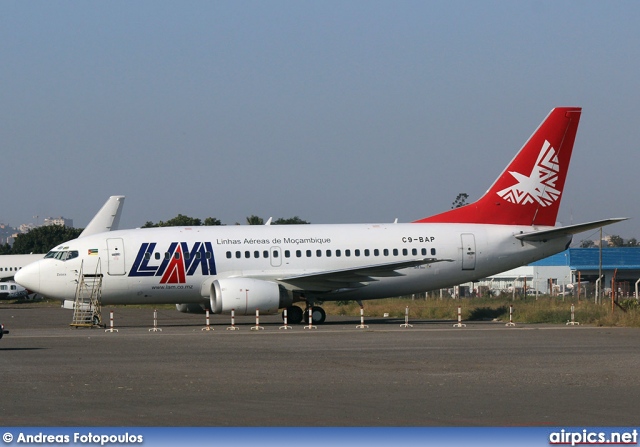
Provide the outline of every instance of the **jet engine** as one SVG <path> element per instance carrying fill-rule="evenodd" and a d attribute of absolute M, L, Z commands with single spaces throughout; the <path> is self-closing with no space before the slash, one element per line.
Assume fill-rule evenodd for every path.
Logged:
<path fill-rule="evenodd" d="M 257 308 L 262 314 L 272 314 L 277 313 L 278 309 L 292 305 L 292 298 L 284 287 L 275 282 L 249 278 L 236 277 L 219 279 L 212 282 L 210 286 L 210 302 L 212 311 L 217 314 L 228 313 L 234 310 L 237 315 L 246 315 L 253 314 Z"/>

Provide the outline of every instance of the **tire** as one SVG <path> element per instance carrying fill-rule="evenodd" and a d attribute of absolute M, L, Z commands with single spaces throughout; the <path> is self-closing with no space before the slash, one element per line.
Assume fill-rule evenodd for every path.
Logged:
<path fill-rule="evenodd" d="M 288 319 L 288 323 L 291 324 L 299 324 L 302 322 L 303 318 L 303 311 L 300 307 L 296 306 L 291 306 L 287 308 Z M 283 312 L 283 316 L 284 318 L 284 314 Z"/>
<path fill-rule="evenodd" d="M 312 319 L 314 324 L 322 324 L 325 322 L 326 318 L 326 313 L 322 307 L 317 306 L 313 306 L 312 309 Z"/>

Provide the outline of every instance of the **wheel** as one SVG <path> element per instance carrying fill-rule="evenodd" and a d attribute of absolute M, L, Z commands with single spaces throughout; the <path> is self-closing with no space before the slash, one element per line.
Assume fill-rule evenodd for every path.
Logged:
<path fill-rule="evenodd" d="M 94 315 L 92 319 L 92 322 L 94 326 L 99 326 L 101 321 L 99 315 Z"/>
<path fill-rule="evenodd" d="M 293 324 L 299 324 L 302 322 L 303 318 L 303 312 L 301 308 L 297 306 L 291 306 L 286 309 L 287 311 L 288 323 Z M 283 320 L 284 318 L 284 311 L 283 313 Z"/>
<path fill-rule="evenodd" d="M 325 322 L 326 318 L 326 313 L 323 309 L 322 307 L 317 306 L 313 306 L 312 309 L 312 317 L 313 323 L 317 324 L 321 324 Z"/>
<path fill-rule="evenodd" d="M 323 324 L 326 319 L 326 312 L 321 307 L 317 306 L 312 306 L 312 324 Z M 304 314 L 304 322 L 309 324 L 308 317 L 308 307 Z"/>

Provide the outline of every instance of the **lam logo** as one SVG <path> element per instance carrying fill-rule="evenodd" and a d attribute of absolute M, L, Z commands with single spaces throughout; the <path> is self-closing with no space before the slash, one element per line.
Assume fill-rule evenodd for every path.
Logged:
<path fill-rule="evenodd" d="M 142 243 L 131 270 L 128 276 L 160 276 L 160 284 L 181 284 L 186 283 L 186 277 L 194 275 L 198 272 L 204 276 L 217 274 L 211 242 L 195 242 L 190 250 L 186 242 L 172 242 L 166 252 L 162 253 L 158 252 L 154 254 L 157 243 L 150 243 Z"/>
<path fill-rule="evenodd" d="M 538 203 L 544 207 L 551 205 L 560 198 L 561 192 L 556 187 L 560 169 L 557 155 L 555 150 L 548 141 L 545 141 L 538 156 L 537 160 L 529 176 L 518 172 L 508 171 L 517 181 L 517 183 L 496 193 L 505 200 L 515 204 L 525 205 L 531 203 Z"/>

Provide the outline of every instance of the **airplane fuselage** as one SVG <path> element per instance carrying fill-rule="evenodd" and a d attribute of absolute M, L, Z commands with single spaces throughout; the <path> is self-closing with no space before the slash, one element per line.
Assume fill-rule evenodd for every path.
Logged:
<path fill-rule="evenodd" d="M 84 275 L 102 275 L 102 304 L 160 303 L 206 303 L 210 297 L 209 286 L 213 280 L 224 278 L 248 278 L 284 284 L 294 296 L 297 288 L 284 280 L 299 276 L 429 258 L 435 262 L 401 269 L 395 274 L 377 277 L 367 282 L 356 276 L 352 281 L 343 278 L 339 288 L 328 288 L 322 284 L 305 287 L 306 298 L 313 297 L 318 300 L 354 300 L 383 298 L 427 291 L 472 281 L 543 258 L 563 250 L 570 241 L 570 237 L 554 239 L 547 242 L 521 242 L 514 235 L 533 231 L 533 227 L 505 225 L 450 224 L 410 224 L 287 225 L 281 226 L 228 226 L 123 230 L 73 240 L 54 250 L 76 254 L 66 259 L 46 258 L 41 261 L 40 290 L 47 290 L 47 297 L 63 300 L 74 299 L 81 267 Z"/>

